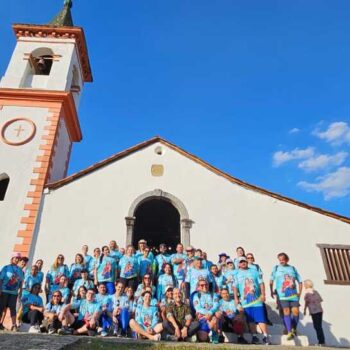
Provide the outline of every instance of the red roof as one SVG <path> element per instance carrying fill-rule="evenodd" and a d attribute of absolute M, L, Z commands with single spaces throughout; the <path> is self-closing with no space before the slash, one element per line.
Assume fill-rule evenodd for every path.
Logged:
<path fill-rule="evenodd" d="M 328 211 L 304 203 L 284 196 L 264 189 L 254 185 L 249 184 L 226 173 L 213 166 L 196 156 L 186 151 L 164 139 L 158 136 L 136 145 L 99 162 L 85 169 L 56 182 L 48 184 L 46 187 L 50 189 L 57 189 L 99 169 L 115 161 L 119 160 L 153 144 L 158 142 L 176 151 L 182 155 L 201 165 L 219 176 L 223 177 L 229 181 L 247 189 L 269 196 L 274 198 L 318 213 L 344 222 L 350 224 L 350 218 Z"/>

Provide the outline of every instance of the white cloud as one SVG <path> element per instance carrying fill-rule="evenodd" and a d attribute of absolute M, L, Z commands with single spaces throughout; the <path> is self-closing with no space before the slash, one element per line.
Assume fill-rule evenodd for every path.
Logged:
<path fill-rule="evenodd" d="M 316 136 L 325 141 L 334 145 L 339 145 L 345 143 L 349 143 L 350 145 L 350 126 L 345 122 L 333 122 L 335 123 L 331 123 L 325 131 L 321 131 L 318 129 L 314 130 L 312 134 Z"/>
<path fill-rule="evenodd" d="M 294 134 L 300 132 L 300 129 L 298 128 L 293 128 L 289 130 L 289 134 Z"/>
<path fill-rule="evenodd" d="M 335 166 L 339 166 L 343 164 L 349 154 L 346 152 L 339 152 L 333 155 L 323 154 L 315 156 L 314 156 L 299 163 L 298 166 L 301 170 L 302 169 L 307 172 L 316 171 Z"/>
<path fill-rule="evenodd" d="M 294 160 L 306 159 L 312 157 L 314 154 L 314 148 L 312 147 L 308 147 L 304 149 L 301 149 L 297 148 L 289 152 L 278 151 L 273 154 L 273 164 L 276 168 L 277 167 L 289 161 Z"/>
<path fill-rule="evenodd" d="M 317 182 L 313 183 L 302 181 L 298 183 L 298 186 L 309 192 L 318 192 L 323 194 L 325 200 L 329 200 L 333 198 L 338 198 L 346 196 L 350 193 L 350 167 L 340 167 L 339 169 L 324 176 L 317 178 Z"/>

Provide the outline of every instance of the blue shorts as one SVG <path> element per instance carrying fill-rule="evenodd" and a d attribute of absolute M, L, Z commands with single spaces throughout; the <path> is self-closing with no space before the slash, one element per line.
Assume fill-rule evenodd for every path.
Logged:
<path fill-rule="evenodd" d="M 201 331 L 205 332 L 210 333 L 210 329 L 208 323 L 208 322 L 205 318 L 201 318 L 199 321 L 199 325 L 200 325 L 198 330 Z"/>
<path fill-rule="evenodd" d="M 264 306 L 262 305 L 260 306 L 256 306 L 248 307 L 244 308 L 244 313 L 246 317 L 247 322 L 250 323 L 267 323 L 266 312 L 265 314 Z"/>

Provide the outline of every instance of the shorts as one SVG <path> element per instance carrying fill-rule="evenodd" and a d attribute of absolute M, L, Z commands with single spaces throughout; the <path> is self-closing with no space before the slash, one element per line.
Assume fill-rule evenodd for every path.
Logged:
<path fill-rule="evenodd" d="M 263 305 L 259 306 L 255 306 L 249 307 L 244 308 L 244 313 L 246 317 L 247 322 L 250 323 L 267 323 L 267 320 L 265 310 Z"/>
<path fill-rule="evenodd" d="M 199 327 L 198 331 L 202 331 L 205 332 L 210 333 L 210 329 L 208 321 L 204 318 L 201 318 L 199 321 Z"/>
<path fill-rule="evenodd" d="M 8 307 L 10 309 L 10 313 L 11 317 L 15 317 L 16 315 L 16 310 L 17 298 L 18 296 L 16 295 L 4 292 L 3 291 L 0 297 L 0 311 L 1 315 Z"/>
<path fill-rule="evenodd" d="M 279 300 L 281 308 L 295 308 L 293 307 L 299 308 L 300 306 L 299 301 L 282 300 Z"/>

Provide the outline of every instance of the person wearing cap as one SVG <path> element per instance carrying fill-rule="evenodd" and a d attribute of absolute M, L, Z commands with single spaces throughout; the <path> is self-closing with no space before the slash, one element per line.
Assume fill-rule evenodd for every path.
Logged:
<path fill-rule="evenodd" d="M 165 309 L 165 313 L 166 317 L 163 322 L 163 328 L 168 334 L 167 340 L 184 340 L 188 337 L 191 337 L 196 334 L 199 328 L 199 322 L 193 319 L 189 305 L 184 303 L 182 299 L 182 291 L 178 288 L 174 288 L 173 293 L 173 303 L 167 305 Z"/>
<path fill-rule="evenodd" d="M 239 310 L 243 308 L 247 323 L 248 321 L 250 331 L 252 335 L 252 344 L 260 344 L 257 335 L 256 325 L 258 324 L 263 334 L 263 344 L 269 344 L 267 325 L 267 320 L 264 307 L 264 303 L 266 299 L 265 290 L 265 286 L 262 278 L 256 270 L 248 268 L 248 262 L 245 256 L 238 257 L 239 268 L 234 278 L 234 296 L 236 305 L 242 305 L 238 307 Z"/>
<path fill-rule="evenodd" d="M 166 291 L 166 290 L 169 286 L 173 288 L 176 284 L 175 279 L 172 272 L 172 268 L 171 264 L 167 263 L 166 263 L 164 267 L 164 273 L 158 277 L 157 288 L 157 297 L 158 301 L 160 301 L 164 298 Z"/>
<path fill-rule="evenodd" d="M 124 285 L 126 287 L 130 287 L 134 289 L 132 290 L 136 290 L 137 285 L 137 281 L 139 270 L 138 260 L 137 259 L 134 253 L 134 248 L 132 245 L 128 245 L 126 249 L 125 255 L 122 257 L 119 263 L 120 279 Z"/>
<path fill-rule="evenodd" d="M 166 244 L 162 243 L 159 247 L 159 253 L 155 258 L 157 270 L 157 276 L 159 276 L 164 273 L 164 269 L 165 265 L 166 264 L 170 262 L 170 257 L 167 253 L 167 248 Z"/>
<path fill-rule="evenodd" d="M 219 306 L 219 298 L 217 294 L 210 293 L 209 288 L 209 284 L 206 278 L 199 278 L 197 285 L 197 292 L 193 296 L 193 307 L 195 312 L 196 318 L 199 322 L 199 329 L 197 335 L 199 341 L 204 342 L 208 341 L 209 332 L 211 335 L 211 340 L 214 344 L 219 342 L 219 320 L 216 314 L 218 310 Z"/>
<path fill-rule="evenodd" d="M 85 268 L 84 267 L 81 271 L 81 278 L 76 280 L 73 286 L 72 290 L 74 295 L 77 295 L 77 293 L 80 287 L 83 286 L 87 289 L 95 288 L 94 287 L 94 283 L 90 280 L 88 278 L 88 270 Z"/>
<path fill-rule="evenodd" d="M 226 263 L 227 259 L 231 258 L 225 253 L 221 253 L 220 255 L 219 253 L 219 257 L 218 264 L 217 264 L 219 269 L 222 273 L 225 272 L 226 268 L 227 268 Z"/>
<path fill-rule="evenodd" d="M 136 256 L 136 258 L 138 258 L 143 255 L 143 253 L 146 247 L 148 247 L 147 245 L 147 241 L 144 239 L 142 239 L 138 241 L 138 249 L 135 254 Z M 153 263 L 154 257 L 154 256 L 152 252 L 150 250 L 149 257 L 152 261 Z"/>
<path fill-rule="evenodd" d="M 130 320 L 130 328 L 140 336 L 146 338 L 150 340 L 159 341 L 161 337 L 161 333 L 163 330 L 162 323 L 159 322 L 159 316 L 157 307 L 152 306 L 151 303 L 152 297 L 151 292 L 145 291 L 142 295 L 143 303 L 136 308 L 135 318 Z"/>
<path fill-rule="evenodd" d="M 71 264 L 69 271 L 69 287 L 72 288 L 73 284 L 74 286 L 75 281 L 81 278 L 81 270 L 86 267 L 83 255 L 79 253 L 75 255 L 75 262 Z"/>
<path fill-rule="evenodd" d="M 16 320 L 16 309 L 17 297 L 21 298 L 22 292 L 22 283 L 24 279 L 24 273 L 17 265 L 21 257 L 20 253 L 14 253 L 11 259 L 10 264 L 3 267 L 0 273 L 0 318 L 3 314 L 9 307 L 12 323 L 11 331 L 17 331 Z M 3 321 L 2 317 L 0 325 L 0 330 L 4 330 Z"/>
<path fill-rule="evenodd" d="M 275 298 L 275 290 L 281 307 L 283 311 L 283 317 L 284 323 L 288 332 L 287 339 L 290 340 L 294 338 L 296 334 L 296 330 L 299 319 L 299 301 L 303 286 L 301 277 L 294 266 L 289 265 L 289 256 L 285 253 L 280 253 L 277 257 L 280 263 L 274 267 L 270 279 L 270 289 L 272 298 Z"/>
<path fill-rule="evenodd" d="M 225 278 L 225 285 L 228 289 L 230 296 L 233 297 L 233 293 L 234 277 L 238 270 L 236 269 L 235 268 L 234 263 L 232 259 L 227 259 L 226 262 L 226 269 L 223 275 Z"/>
<path fill-rule="evenodd" d="M 212 280 L 210 272 L 202 267 L 202 260 L 201 258 L 197 256 L 198 257 L 194 257 L 192 267 L 189 268 L 187 272 L 185 281 L 186 283 L 186 287 L 185 294 L 187 299 L 190 299 L 190 296 L 196 291 L 198 282 L 200 279 L 204 279 L 208 281 L 208 283 L 212 283 Z"/>
<path fill-rule="evenodd" d="M 182 243 L 178 243 L 176 247 L 176 251 L 177 252 L 172 255 L 170 260 L 173 267 L 173 271 L 176 281 L 176 286 L 181 290 L 183 289 L 183 285 L 185 278 L 185 268 L 186 254 L 184 254 L 184 248 Z"/>

